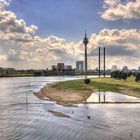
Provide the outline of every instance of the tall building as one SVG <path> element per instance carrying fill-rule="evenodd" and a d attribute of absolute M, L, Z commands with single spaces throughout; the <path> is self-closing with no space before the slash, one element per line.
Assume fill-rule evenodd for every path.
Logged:
<path fill-rule="evenodd" d="M 123 72 L 129 72 L 130 71 L 127 66 L 124 66 L 122 69 Z"/>
<path fill-rule="evenodd" d="M 79 71 L 83 72 L 84 70 L 84 62 L 82 61 L 76 61 L 76 70 Z"/>
<path fill-rule="evenodd" d="M 64 63 L 58 63 L 57 66 L 57 70 L 59 71 L 63 71 L 65 67 Z"/>
<path fill-rule="evenodd" d="M 115 66 L 112 66 L 111 71 L 117 71 L 118 70 L 117 65 L 113 65 Z"/>

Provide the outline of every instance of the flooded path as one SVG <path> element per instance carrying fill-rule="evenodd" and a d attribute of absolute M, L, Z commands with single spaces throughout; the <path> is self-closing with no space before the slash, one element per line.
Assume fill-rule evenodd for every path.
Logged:
<path fill-rule="evenodd" d="M 72 77 L 31 77 L 25 78 L 0 78 L 0 90 L 1 88 L 0 97 L 0 140 L 94 140 L 130 140 L 140 140 L 140 104 L 89 104 L 87 105 L 81 104 L 76 107 L 66 107 L 58 105 L 52 102 L 40 100 L 32 93 L 40 90 L 39 89 L 48 83 L 64 80 L 68 80 L 75 79 Z M 71 117 L 67 118 L 59 117 L 54 115 L 47 110 L 54 110 L 52 111 L 62 112 Z M 90 118 L 87 117 L 90 116 Z"/>

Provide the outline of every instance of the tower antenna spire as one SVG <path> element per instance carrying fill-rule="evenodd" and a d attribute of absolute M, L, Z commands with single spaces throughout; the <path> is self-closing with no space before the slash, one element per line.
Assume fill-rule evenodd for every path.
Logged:
<path fill-rule="evenodd" d="M 87 38 L 87 30 L 85 28 L 85 38 Z"/>

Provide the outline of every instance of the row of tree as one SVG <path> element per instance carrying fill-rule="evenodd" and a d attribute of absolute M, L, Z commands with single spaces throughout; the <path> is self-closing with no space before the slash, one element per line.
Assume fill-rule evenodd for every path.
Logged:
<path fill-rule="evenodd" d="M 138 73 L 137 72 L 135 81 L 138 82 L 140 81 L 140 73 Z"/>
<path fill-rule="evenodd" d="M 114 71 L 112 72 L 111 73 L 111 77 L 115 79 L 121 79 L 126 80 L 128 77 L 133 76 L 135 77 L 135 81 L 138 82 L 140 81 L 140 73 L 131 73 L 133 72 L 126 73 L 122 71 Z"/>
<path fill-rule="evenodd" d="M 131 73 L 125 73 L 121 71 L 114 71 L 112 72 L 111 73 L 111 77 L 115 79 L 121 79 L 126 80 L 130 75 L 131 77 Z"/>

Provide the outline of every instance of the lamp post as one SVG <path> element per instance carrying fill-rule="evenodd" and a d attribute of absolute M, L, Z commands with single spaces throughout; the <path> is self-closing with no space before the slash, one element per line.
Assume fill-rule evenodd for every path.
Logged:
<path fill-rule="evenodd" d="M 89 43 L 86 32 L 85 34 L 85 38 L 84 36 L 83 42 L 85 46 L 85 77 L 86 75 L 85 79 L 87 79 L 87 44 Z"/>
<path fill-rule="evenodd" d="M 104 77 L 106 77 L 106 48 L 104 46 Z"/>
<path fill-rule="evenodd" d="M 101 75 L 101 47 L 99 47 L 99 78 Z"/>

